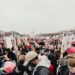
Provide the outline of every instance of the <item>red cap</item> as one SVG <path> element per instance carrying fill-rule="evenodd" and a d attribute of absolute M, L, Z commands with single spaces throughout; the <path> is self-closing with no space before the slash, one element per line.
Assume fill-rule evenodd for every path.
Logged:
<path fill-rule="evenodd" d="M 75 47 L 71 47 L 67 49 L 67 53 L 75 53 Z"/>
<path fill-rule="evenodd" d="M 10 73 L 12 73 L 15 68 L 16 68 L 16 64 L 12 63 L 14 62 L 8 61 L 6 62 L 5 63 L 3 69 L 7 74 Z"/>
<path fill-rule="evenodd" d="M 28 49 L 32 47 L 29 45 L 26 46 Z"/>

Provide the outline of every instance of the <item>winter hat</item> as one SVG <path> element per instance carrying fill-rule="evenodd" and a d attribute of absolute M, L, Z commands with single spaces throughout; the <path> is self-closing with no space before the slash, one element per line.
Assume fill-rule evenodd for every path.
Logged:
<path fill-rule="evenodd" d="M 7 74 L 12 73 L 16 67 L 16 64 L 10 61 L 7 61 L 7 63 L 6 61 L 2 70 L 4 72 Z"/>
<path fill-rule="evenodd" d="M 26 65 L 32 60 L 39 55 L 34 51 L 31 51 L 27 53 L 25 57 L 25 61 L 24 65 Z"/>

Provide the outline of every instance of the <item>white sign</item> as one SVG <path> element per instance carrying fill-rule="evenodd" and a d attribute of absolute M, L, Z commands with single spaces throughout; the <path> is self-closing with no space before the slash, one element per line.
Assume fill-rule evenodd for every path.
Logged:
<path fill-rule="evenodd" d="M 64 46 L 64 50 L 65 50 L 71 46 L 71 38 L 73 37 L 69 36 L 63 36 L 62 41 L 62 45 Z"/>
<path fill-rule="evenodd" d="M 10 37 L 5 37 L 6 44 L 7 48 L 12 48 L 12 40 L 11 42 L 12 38 Z"/>

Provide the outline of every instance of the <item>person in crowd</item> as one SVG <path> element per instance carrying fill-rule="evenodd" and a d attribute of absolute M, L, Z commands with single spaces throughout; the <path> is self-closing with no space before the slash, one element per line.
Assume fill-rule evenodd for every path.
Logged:
<path fill-rule="evenodd" d="M 0 75 L 16 75 L 15 68 L 16 68 L 16 64 L 11 61 L 6 61 L 4 64 L 4 65 L 1 70 L 0 73 Z"/>
<path fill-rule="evenodd" d="M 23 66 L 25 58 L 25 54 L 21 54 L 19 57 L 18 61 L 17 62 L 17 74 L 19 75 L 23 75 L 23 74 L 25 70 L 24 66 Z"/>
<path fill-rule="evenodd" d="M 1 68 L 3 64 L 2 59 L 5 57 L 3 57 L 5 53 L 4 52 L 3 47 L 2 49 L 2 44 L 0 44 L 0 66 Z"/>
<path fill-rule="evenodd" d="M 2 47 L 2 44 L 0 44 L 0 56 L 3 56 L 4 55 L 4 51 Z"/>
<path fill-rule="evenodd" d="M 74 62 L 75 56 L 75 47 L 71 47 L 67 49 L 66 52 L 67 53 L 65 57 L 66 58 L 63 58 L 60 62 L 60 66 L 58 72 L 58 74 L 56 75 L 74 75 L 75 73 L 73 73 L 71 68 L 75 69 L 74 68 L 75 60 Z M 73 66 L 72 67 L 72 65 L 73 65 Z M 73 69 L 73 71 L 74 71 L 74 70 Z"/>
<path fill-rule="evenodd" d="M 17 66 L 16 73 L 17 71 L 17 75 L 25 75 L 23 74 L 31 75 L 31 69 L 30 71 L 29 66 L 25 66 L 23 65 L 25 60 L 25 54 L 24 53 L 20 55 L 16 66 Z"/>
<path fill-rule="evenodd" d="M 17 60 L 16 54 L 13 52 L 14 51 L 8 48 L 7 51 L 7 55 L 9 59 L 16 62 Z"/>
<path fill-rule="evenodd" d="M 75 53 L 71 54 L 69 54 L 67 58 L 68 58 L 68 66 L 69 72 L 68 70 L 68 75 L 75 75 Z"/>
<path fill-rule="evenodd" d="M 56 75 L 56 72 L 57 64 L 54 53 L 54 49 L 52 45 L 51 44 L 49 51 L 48 58 L 51 62 L 52 66 L 53 64 L 54 70 L 54 74 L 52 75 Z"/>
<path fill-rule="evenodd" d="M 32 51 L 31 51 L 27 53 L 25 57 L 25 61 L 24 65 L 32 65 L 30 66 L 35 67 L 32 73 L 32 75 L 50 75 L 49 69 L 48 69 L 50 65 L 50 62 L 46 60 L 39 60 L 38 55 L 36 52 Z"/>

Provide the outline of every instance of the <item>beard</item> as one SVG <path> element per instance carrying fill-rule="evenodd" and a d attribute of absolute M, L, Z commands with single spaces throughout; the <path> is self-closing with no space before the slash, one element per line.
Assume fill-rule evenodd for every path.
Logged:
<path fill-rule="evenodd" d="M 36 64 L 31 63 L 32 68 L 33 67 L 36 67 Z"/>
<path fill-rule="evenodd" d="M 75 73 L 70 72 L 69 75 L 75 75 Z"/>

